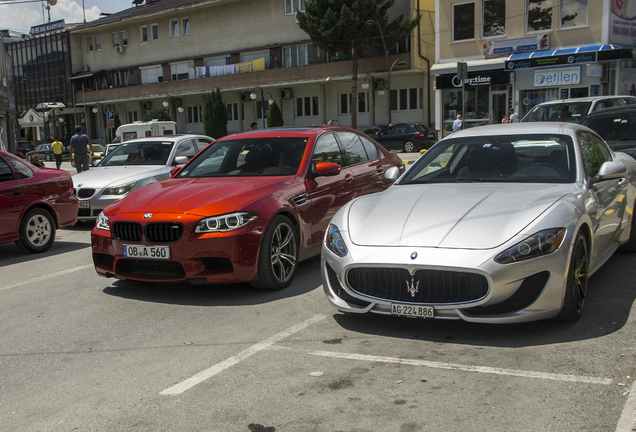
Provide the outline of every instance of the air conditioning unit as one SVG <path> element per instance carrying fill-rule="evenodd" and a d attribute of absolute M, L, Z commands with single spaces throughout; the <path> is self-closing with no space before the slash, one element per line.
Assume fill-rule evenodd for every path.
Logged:
<path fill-rule="evenodd" d="M 90 71 L 90 67 L 87 65 L 85 65 L 81 67 L 81 72 L 88 72 Z"/>
<path fill-rule="evenodd" d="M 144 110 L 150 110 L 151 108 L 151 102 L 143 102 L 142 106 Z"/>
<path fill-rule="evenodd" d="M 291 99 L 293 96 L 293 92 L 291 88 L 287 88 L 289 89 L 283 89 L 281 92 L 283 100 L 284 99 Z"/>
<path fill-rule="evenodd" d="M 125 47 L 120 45 L 116 47 L 116 51 L 119 53 L 123 53 L 125 51 Z"/>

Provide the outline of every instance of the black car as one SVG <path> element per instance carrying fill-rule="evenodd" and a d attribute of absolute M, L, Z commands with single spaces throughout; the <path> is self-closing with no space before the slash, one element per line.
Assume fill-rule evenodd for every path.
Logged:
<path fill-rule="evenodd" d="M 16 145 L 16 149 L 20 152 L 25 155 L 34 149 L 34 146 L 28 141 L 18 141 Z"/>
<path fill-rule="evenodd" d="M 636 147 L 636 105 L 625 105 L 627 106 L 614 107 L 596 111 L 585 118 L 580 124 L 588 127 L 598 133 L 614 151 L 622 151 L 626 149 Z"/>
<path fill-rule="evenodd" d="M 39 144 L 34 150 L 27 153 L 25 158 L 29 161 L 32 161 L 33 155 L 38 154 L 41 161 L 51 161 L 55 159 L 53 149 L 50 144 Z M 68 160 L 69 156 L 69 149 L 67 145 L 62 151 L 62 158 Z"/>
<path fill-rule="evenodd" d="M 437 142 L 436 133 L 425 125 L 415 124 L 407 124 L 405 123 L 392 125 L 377 133 L 373 138 L 388 150 L 394 150 L 400 152 L 414 152 L 423 149 L 427 149 Z"/>

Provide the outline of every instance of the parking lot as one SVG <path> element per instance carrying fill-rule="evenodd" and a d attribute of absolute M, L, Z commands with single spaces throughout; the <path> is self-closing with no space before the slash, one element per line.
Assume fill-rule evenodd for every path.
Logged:
<path fill-rule="evenodd" d="M 317 258 L 303 262 L 292 286 L 282 291 L 258 291 L 247 285 L 223 286 L 168 285 L 128 282 L 98 278 L 91 265 L 89 223 L 58 231 L 56 242 L 47 253 L 35 256 L 22 255 L 13 244 L 0 245 L 0 328 L 2 332 L 0 373 L 0 430 L 43 431 L 158 431 L 423 431 L 428 430 L 631 431 L 636 399 L 629 393 L 635 373 L 633 304 L 635 296 L 633 257 L 617 253 L 591 280 L 586 311 L 581 321 L 571 324 L 549 321 L 513 326 L 474 325 L 462 322 L 400 319 L 381 316 L 346 316 L 331 309 L 322 293 Z"/>

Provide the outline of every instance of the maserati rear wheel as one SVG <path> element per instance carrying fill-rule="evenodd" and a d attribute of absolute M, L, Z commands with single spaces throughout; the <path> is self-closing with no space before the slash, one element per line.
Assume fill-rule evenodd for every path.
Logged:
<path fill-rule="evenodd" d="M 298 237 L 296 229 L 291 220 L 285 216 L 279 215 L 274 218 L 264 233 L 260 248 L 258 262 L 257 279 L 251 282 L 254 287 L 261 289 L 276 290 L 285 288 L 291 284 L 296 272 L 298 260 Z"/>
<path fill-rule="evenodd" d="M 572 322 L 578 320 L 582 314 L 587 293 L 589 262 L 588 249 L 588 241 L 582 231 L 578 231 L 576 237 L 568 270 L 564 302 L 563 307 L 558 317 L 560 320 Z"/>

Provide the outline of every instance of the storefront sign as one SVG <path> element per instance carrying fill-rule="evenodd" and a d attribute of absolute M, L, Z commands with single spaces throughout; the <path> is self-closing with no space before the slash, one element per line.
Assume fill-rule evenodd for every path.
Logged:
<path fill-rule="evenodd" d="M 40 25 L 31 27 L 30 34 L 34 36 L 52 32 L 60 30 L 64 30 L 65 26 L 65 21 L 63 20 L 59 20 Z"/>
<path fill-rule="evenodd" d="M 609 16 L 609 43 L 636 46 L 636 11 L 632 5 L 626 0 L 610 0 L 611 6 L 611 12 Z"/>
<path fill-rule="evenodd" d="M 559 65 L 597 62 L 597 52 L 590 52 L 588 53 L 580 53 L 568 55 L 561 55 L 546 57 L 540 57 L 506 61 L 505 66 L 505 70 L 511 70 Z"/>
<path fill-rule="evenodd" d="M 534 71 L 534 87 L 567 85 L 574 84 L 579 84 L 581 81 L 581 74 L 580 67 L 572 67 L 568 68 L 540 70 Z"/>
<path fill-rule="evenodd" d="M 590 77 L 594 77 L 599 78 L 603 77 L 603 66 L 600 64 L 588 64 L 587 67 L 587 76 Z"/>
<path fill-rule="evenodd" d="M 549 48 L 549 35 L 547 34 L 519 38 L 489 41 L 484 41 L 483 51 L 483 55 L 496 55 L 500 54 L 524 52 L 541 50 Z"/>
<path fill-rule="evenodd" d="M 482 72 L 469 72 L 468 77 L 465 81 L 465 85 L 469 87 L 487 86 L 496 85 L 507 85 L 510 81 L 510 74 L 506 72 L 500 72 L 484 71 Z M 457 78 L 457 75 L 450 74 L 446 75 L 440 75 L 436 77 L 435 88 L 437 89 L 462 88 L 462 81 Z"/>

